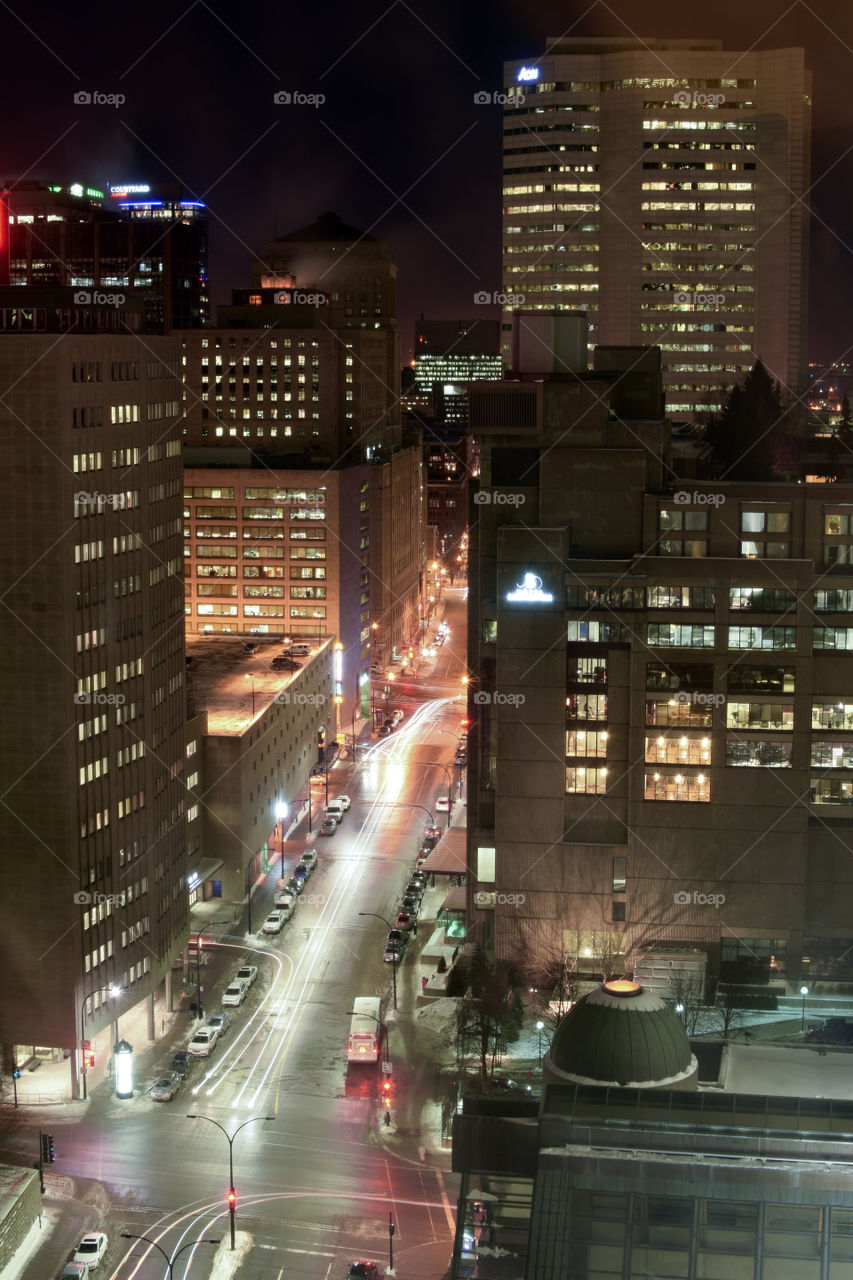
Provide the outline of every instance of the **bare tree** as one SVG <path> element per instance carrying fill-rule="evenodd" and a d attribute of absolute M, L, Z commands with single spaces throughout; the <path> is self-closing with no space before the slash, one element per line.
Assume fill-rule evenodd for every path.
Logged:
<path fill-rule="evenodd" d="M 506 964 L 490 964 L 484 952 L 478 949 L 470 960 L 467 971 L 468 992 L 459 1003 L 457 1014 L 457 1062 L 463 1068 L 467 1057 L 473 1057 L 476 1062 L 483 1092 L 490 1090 L 496 1068 L 507 1046 L 519 1038 L 523 1017 L 523 1010 L 519 993 L 515 988 L 513 968 Z"/>
<path fill-rule="evenodd" d="M 695 1035 L 706 1008 L 704 975 L 684 970 L 675 970 L 670 986 L 670 991 L 680 1009 L 680 1014 L 687 1036 Z"/>

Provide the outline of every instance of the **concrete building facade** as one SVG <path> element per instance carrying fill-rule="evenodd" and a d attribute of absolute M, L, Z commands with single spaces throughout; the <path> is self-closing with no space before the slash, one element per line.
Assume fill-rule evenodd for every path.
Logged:
<path fill-rule="evenodd" d="M 512 308 L 585 310 L 589 316 L 589 346 L 657 344 L 661 347 L 668 414 L 685 419 L 719 409 L 728 391 L 760 356 L 776 380 L 795 390 L 805 390 L 805 342 L 811 83 L 802 48 L 732 52 L 720 40 L 563 37 L 551 40 L 537 58 L 505 63 L 503 230 L 504 350 L 508 357 Z"/>

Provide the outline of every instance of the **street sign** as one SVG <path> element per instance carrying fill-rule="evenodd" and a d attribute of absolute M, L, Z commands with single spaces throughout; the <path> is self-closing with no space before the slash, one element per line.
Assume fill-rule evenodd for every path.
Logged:
<path fill-rule="evenodd" d="M 91 1041 L 87 1039 L 88 1040 L 82 1040 L 80 1046 L 82 1051 L 87 1051 L 91 1049 Z"/>
<path fill-rule="evenodd" d="M 381 1064 L 382 1073 L 390 1076 L 392 1073 L 392 1063 L 389 1061 L 383 1061 Z"/>

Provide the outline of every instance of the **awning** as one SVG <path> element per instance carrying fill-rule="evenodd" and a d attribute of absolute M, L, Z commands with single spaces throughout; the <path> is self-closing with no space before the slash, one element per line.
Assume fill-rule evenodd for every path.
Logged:
<path fill-rule="evenodd" d="M 439 914 L 442 912 L 464 912 L 466 909 L 466 887 L 454 886 L 448 893 L 440 909 Z"/>
<path fill-rule="evenodd" d="M 420 864 L 422 869 L 429 874 L 468 875 L 466 859 L 466 827 L 453 827 L 444 833 L 436 846 Z"/>
<path fill-rule="evenodd" d="M 223 859 L 202 859 L 198 866 L 188 872 L 187 877 L 188 891 L 192 891 L 214 875 L 223 865 Z"/>

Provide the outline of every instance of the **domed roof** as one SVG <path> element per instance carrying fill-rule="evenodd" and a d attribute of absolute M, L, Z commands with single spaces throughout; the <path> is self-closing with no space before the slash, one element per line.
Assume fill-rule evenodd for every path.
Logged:
<path fill-rule="evenodd" d="M 621 979 L 608 982 L 580 999 L 558 1026 L 548 1056 L 551 1078 L 586 1083 L 639 1087 L 665 1087 L 690 1077 L 697 1069 L 681 1019 L 663 1000 L 634 982 Z"/>

